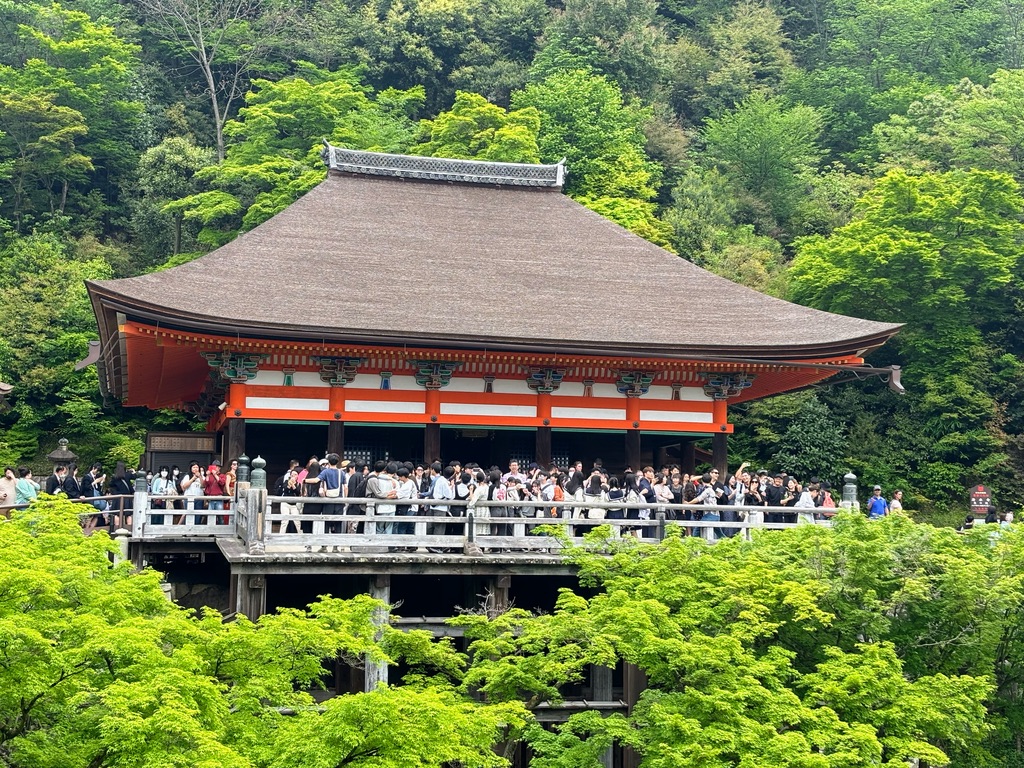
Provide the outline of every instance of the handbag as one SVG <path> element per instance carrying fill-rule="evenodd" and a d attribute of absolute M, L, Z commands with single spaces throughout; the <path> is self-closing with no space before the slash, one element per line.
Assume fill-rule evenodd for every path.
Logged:
<path fill-rule="evenodd" d="M 340 470 L 333 470 L 339 473 L 339 486 L 336 488 L 325 488 L 321 495 L 330 498 L 336 498 L 340 497 L 341 493 L 340 479 Z M 333 467 L 330 469 L 334 469 Z"/>

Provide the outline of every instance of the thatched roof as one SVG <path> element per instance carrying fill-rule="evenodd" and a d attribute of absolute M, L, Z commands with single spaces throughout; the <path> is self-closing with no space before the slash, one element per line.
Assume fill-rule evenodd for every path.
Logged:
<path fill-rule="evenodd" d="M 230 243 L 190 263 L 139 277 L 88 283 L 99 316 L 102 307 L 131 317 L 194 330 L 284 338 L 359 341 L 367 343 L 669 356 L 724 354 L 793 359 L 855 354 L 883 344 L 900 326 L 821 312 L 772 298 L 710 273 L 642 239 L 552 189 L 477 183 L 449 183 L 331 171 L 326 180 L 285 210 Z"/>

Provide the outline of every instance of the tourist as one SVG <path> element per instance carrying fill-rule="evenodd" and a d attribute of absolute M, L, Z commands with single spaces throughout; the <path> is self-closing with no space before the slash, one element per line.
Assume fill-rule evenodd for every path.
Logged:
<path fill-rule="evenodd" d="M 377 461 L 374 467 L 374 473 L 369 477 L 366 488 L 367 498 L 378 500 L 373 511 L 374 517 L 390 517 L 395 515 L 397 509 L 395 504 L 382 502 L 397 499 L 397 488 L 396 483 L 392 476 L 397 470 L 397 463 L 391 462 Z M 377 522 L 376 527 L 376 534 L 392 534 L 394 530 L 394 522 Z"/>
<path fill-rule="evenodd" d="M 593 504 L 607 501 L 608 485 L 599 468 L 595 466 L 591 471 L 589 478 L 585 482 L 583 490 L 583 502 L 588 505 L 584 513 L 589 520 L 600 520 L 606 516 L 606 508 L 588 506 Z"/>
<path fill-rule="evenodd" d="M 99 497 L 104 495 L 103 487 L 107 478 L 102 469 L 102 465 L 99 462 L 91 464 L 89 471 L 82 478 L 80 484 L 81 492 L 83 496 L 94 497 Z M 133 489 L 129 492 L 134 493 Z"/>
<path fill-rule="evenodd" d="M 234 498 L 236 492 L 237 474 L 237 470 L 238 464 L 237 460 L 232 460 L 229 465 L 229 470 L 223 474 L 224 481 L 224 495 Z M 230 500 L 225 503 L 224 509 L 230 509 L 232 501 Z M 225 518 L 224 523 L 228 522 Z"/>
<path fill-rule="evenodd" d="M 419 488 L 409 468 L 403 465 L 397 468 L 395 475 L 397 508 L 396 515 L 404 517 L 414 517 L 417 513 L 419 506 L 411 502 L 419 498 Z M 415 526 L 412 520 L 395 524 L 395 533 L 401 535 L 413 535 L 415 531 Z"/>
<path fill-rule="evenodd" d="M 903 511 L 903 506 L 902 502 L 903 496 L 903 491 L 899 489 L 894 491 L 891 501 L 889 503 L 889 508 L 890 512 Z"/>
<path fill-rule="evenodd" d="M 109 493 L 116 497 L 112 505 L 108 503 L 107 508 L 114 511 L 113 527 L 118 528 L 123 527 L 130 528 L 132 523 L 131 516 L 134 499 L 134 489 L 133 484 L 134 474 L 127 470 L 123 461 L 118 461 L 115 465 L 115 472 L 110 484 Z M 91 476 L 90 484 L 95 490 L 97 480 L 101 486 L 106 477 L 100 465 L 95 464 L 86 475 L 86 481 Z M 98 478 L 96 473 L 100 473 Z"/>
<path fill-rule="evenodd" d="M 29 504 L 37 498 L 40 487 L 39 483 L 33 479 L 31 470 L 27 467 L 21 466 L 18 470 L 19 479 L 16 482 L 15 504 L 20 505 Z"/>
<path fill-rule="evenodd" d="M 702 474 L 698 479 L 699 485 L 698 490 L 691 501 L 684 503 L 703 506 L 717 505 L 718 493 L 713 481 L 713 476 L 711 472 Z M 717 510 L 709 509 L 703 509 L 699 517 L 695 515 L 695 519 L 716 521 L 720 520 L 719 514 Z M 708 536 L 713 539 L 715 535 L 713 530 Z"/>
<path fill-rule="evenodd" d="M 4 471 L 4 475 L 0 480 L 0 512 L 4 517 L 8 517 L 11 508 L 15 505 L 17 476 L 13 467 L 7 466 Z"/>
<path fill-rule="evenodd" d="M 339 499 L 343 497 L 344 493 L 343 485 L 344 479 L 340 465 L 341 461 L 339 454 L 331 452 L 321 463 L 321 467 L 319 475 L 322 485 L 324 497 L 332 499 Z M 344 511 L 344 504 L 324 504 L 321 513 L 328 516 L 341 516 Z M 326 533 L 342 533 L 344 524 L 342 521 L 329 521 L 324 524 Z"/>
<path fill-rule="evenodd" d="M 309 499 L 317 499 L 321 497 L 320 465 L 318 460 L 311 459 L 305 469 L 305 475 L 300 483 L 301 489 L 301 497 Z M 317 515 L 322 513 L 321 505 L 317 503 L 308 505 L 302 504 L 298 507 L 301 515 Z M 313 521 L 301 521 L 301 533 L 313 533 Z"/>
<path fill-rule="evenodd" d="M 190 512 L 204 509 L 205 505 L 202 497 L 205 492 L 205 474 L 199 462 L 193 460 L 189 466 L 188 472 L 180 481 L 181 492 L 184 497 L 185 505 L 185 511 Z M 176 524 L 184 524 L 187 520 L 187 515 L 180 515 L 175 518 Z M 199 518 L 194 516 L 194 521 L 199 525 Z M 201 522 L 205 523 L 205 516 Z"/>
<path fill-rule="evenodd" d="M 64 491 L 63 487 L 64 481 L 67 475 L 67 466 L 63 464 L 59 464 L 54 467 L 53 473 L 48 477 L 45 486 L 45 493 L 52 495 L 62 495 Z"/>
<path fill-rule="evenodd" d="M 453 467 L 447 466 L 442 470 L 440 462 L 435 462 L 430 466 L 431 482 L 431 492 L 429 498 L 435 501 L 444 502 L 454 500 L 454 491 L 451 484 L 451 479 L 454 473 Z M 427 509 L 431 516 L 450 516 L 450 505 L 445 503 L 431 504 Z M 442 522 L 431 522 L 427 533 L 431 535 L 444 535 L 446 531 L 446 524 Z M 432 553 L 443 553 L 445 549 L 433 548 L 428 548 Z"/>
<path fill-rule="evenodd" d="M 160 467 L 158 473 L 153 479 L 150 486 L 150 492 L 152 496 L 157 497 L 172 495 L 175 492 L 169 476 L 169 467 L 165 465 Z M 162 498 L 154 498 L 151 503 L 151 509 L 168 509 L 167 500 Z M 151 521 L 153 525 L 160 525 L 164 524 L 164 515 L 153 515 Z"/>
<path fill-rule="evenodd" d="M 801 493 L 799 497 L 793 505 L 795 509 L 799 510 L 797 513 L 797 523 L 814 523 L 814 511 L 820 490 L 820 485 L 811 482 Z"/>
<path fill-rule="evenodd" d="M 209 497 L 220 497 L 226 495 L 225 482 L 224 477 L 220 471 L 220 463 L 215 461 L 208 466 L 203 486 L 204 496 Z M 221 499 L 212 499 L 207 501 L 207 508 L 212 511 L 224 510 L 224 501 Z"/>
<path fill-rule="evenodd" d="M 889 513 L 889 506 L 887 501 L 882 495 L 882 488 L 878 485 L 874 485 L 872 495 L 867 502 L 867 514 L 870 519 L 879 519 L 885 516 Z"/>
<path fill-rule="evenodd" d="M 625 488 L 621 487 L 618 477 L 613 475 L 608 477 L 607 483 L 608 487 L 606 496 L 609 503 L 624 504 L 626 500 Z M 624 507 L 608 508 L 605 517 L 606 520 L 623 520 L 626 516 L 626 511 Z M 621 535 L 624 530 L 621 526 L 614 529 L 617 534 Z"/>

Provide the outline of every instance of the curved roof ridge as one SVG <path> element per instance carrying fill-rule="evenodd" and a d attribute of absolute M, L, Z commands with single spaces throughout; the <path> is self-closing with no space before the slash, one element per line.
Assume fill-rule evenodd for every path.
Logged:
<path fill-rule="evenodd" d="M 520 186 L 562 189 L 565 170 L 564 159 L 555 164 L 535 164 L 429 157 L 349 149 L 332 145 L 325 140 L 321 155 L 329 169 L 340 173 L 474 184 Z"/>

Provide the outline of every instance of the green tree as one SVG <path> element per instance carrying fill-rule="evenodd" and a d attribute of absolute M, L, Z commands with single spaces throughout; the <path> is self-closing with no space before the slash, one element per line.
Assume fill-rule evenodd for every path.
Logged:
<path fill-rule="evenodd" d="M 347 601 L 324 597 L 307 610 L 282 610 L 253 622 L 241 616 L 229 622 L 207 608 L 200 618 L 166 600 L 154 570 L 135 571 L 130 563 L 110 564 L 116 548 L 104 532 L 84 537 L 77 518 L 80 507 L 65 500 L 43 500 L 0 525 L 0 630 L 4 652 L 0 670 L 0 754 L 10 768 L 35 768 L 71 764 L 129 768 L 133 766 L 328 766 L 363 761 L 390 766 L 451 761 L 496 768 L 508 764 L 491 749 L 502 738 L 516 736 L 530 718 L 519 702 L 483 703 L 455 691 L 448 674 L 458 676 L 465 661 L 446 640 L 435 641 L 425 632 L 404 633 L 375 623 L 382 605 L 366 596 Z M 381 687 L 370 693 L 337 697 L 318 707 L 309 691 L 320 684 L 324 659 L 342 658 L 358 664 L 366 655 L 386 663 L 402 662 L 425 673 L 400 688 Z"/>
<path fill-rule="evenodd" d="M 177 57 L 194 63 L 209 102 L 218 160 L 223 161 L 226 154 L 224 127 L 233 112 L 234 105 L 245 93 L 252 72 L 272 49 L 279 33 L 287 18 L 283 11 L 265 0 L 210 0 L 201 4 L 183 0 L 139 0 L 138 4 L 146 29 L 154 33 Z"/>
<path fill-rule="evenodd" d="M 740 220 L 754 224 L 760 233 L 777 236 L 792 233 L 793 221 L 799 217 L 802 202 L 821 156 L 817 142 L 821 127 L 820 117 L 813 108 L 800 105 L 788 106 L 781 100 L 754 94 L 735 109 L 716 119 L 708 120 L 704 130 L 707 158 L 733 183 L 734 193 L 746 210 L 740 214 Z"/>
<path fill-rule="evenodd" d="M 800 242 L 789 275 L 794 299 L 823 309 L 908 324 L 893 344 L 914 383 L 911 406 L 918 414 L 919 426 L 931 440 L 931 448 L 918 458 L 914 481 L 933 498 L 949 497 L 974 480 L 976 472 L 988 477 L 994 469 L 987 459 L 998 453 L 1006 438 L 1000 435 L 994 403 L 986 387 L 989 358 L 985 329 L 997 307 L 1005 307 L 1006 290 L 1019 271 L 1022 203 L 1017 183 L 1006 174 L 988 171 L 961 171 L 913 176 L 895 170 L 883 177 L 858 205 L 857 218 L 828 237 L 813 237 Z"/>
<path fill-rule="evenodd" d="M 435 119 L 421 121 L 421 131 L 425 142 L 412 146 L 409 151 L 413 154 L 437 157 L 489 160 L 505 162 L 536 163 L 540 161 L 537 137 L 541 117 L 535 108 L 529 107 L 510 112 L 489 102 L 480 95 L 458 91 L 451 111 L 439 114 Z"/>
<path fill-rule="evenodd" d="M 539 147 L 542 162 L 556 162 L 565 157 L 567 170 L 566 191 L 579 202 L 662 246 L 669 246 L 669 228 L 656 217 L 653 202 L 660 176 L 660 168 L 648 158 L 644 150 L 645 140 L 643 126 L 651 118 L 651 111 L 634 102 L 626 103 L 620 90 L 605 77 L 585 71 L 557 72 L 538 83 L 533 83 L 513 96 L 512 105 L 515 110 L 534 108 L 540 115 Z"/>
<path fill-rule="evenodd" d="M 626 0 L 616 3 L 598 2 L 594 0 L 567 0 L 562 11 L 546 29 L 544 36 L 545 43 L 533 63 L 532 72 L 535 79 L 540 80 L 556 73 L 587 69 L 605 76 L 628 95 L 649 94 L 660 80 L 664 66 L 664 47 L 667 41 L 661 29 L 655 0 Z"/>
<path fill-rule="evenodd" d="M 139 161 L 137 184 L 142 196 L 138 202 L 133 217 L 133 228 L 143 242 L 151 261 L 180 253 L 182 248 L 183 217 L 180 212 L 165 214 L 161 212 L 162 207 L 172 200 L 183 198 L 197 191 L 195 173 L 215 162 L 213 150 L 198 147 L 186 138 L 170 137 L 143 153 Z"/>
<path fill-rule="evenodd" d="M 1017 71 L 999 70 L 992 74 L 990 85 L 982 86 L 965 79 L 955 86 L 935 91 L 910 105 L 906 115 L 897 115 L 874 128 L 874 140 L 880 160 L 885 165 L 936 171 L 980 169 L 1011 173 L 1020 182 L 1024 177 L 1024 119 L 1020 116 L 1024 105 L 1024 75 Z"/>
<path fill-rule="evenodd" d="M 405 151 L 416 136 L 416 125 L 412 118 L 425 99 L 421 88 L 403 92 L 388 89 L 374 97 L 350 70 L 327 73 L 308 65 L 300 65 L 301 74 L 274 81 L 257 80 L 237 118 L 225 125 L 225 135 L 232 139 L 225 162 L 196 172 L 202 191 L 167 203 L 162 212 L 204 225 L 197 238 L 206 245 L 217 246 L 271 217 L 324 179 L 326 173 L 319 153 L 324 137 L 338 145 L 378 151 Z"/>
<path fill-rule="evenodd" d="M 24 93 L 10 82 L 13 72 L 0 70 L 0 78 L 9 81 L 0 88 L 0 155 L 5 160 L 0 175 L 6 182 L 8 193 L 5 197 L 4 213 L 15 222 L 16 231 L 51 214 L 63 214 L 70 185 L 83 183 L 94 168 L 91 160 L 76 149 L 76 144 L 87 132 L 83 117 L 77 110 L 55 104 L 56 95 L 36 92 Z"/>
<path fill-rule="evenodd" d="M 709 30 L 714 60 L 705 88 L 704 105 L 714 116 L 720 115 L 724 110 L 734 108 L 752 94 L 759 93 L 770 97 L 780 91 L 788 72 L 793 69 L 794 65 L 782 27 L 782 17 L 774 8 L 753 0 L 744 0 L 733 8 L 728 18 L 718 20 Z"/>
<path fill-rule="evenodd" d="M 772 458 L 773 464 L 800 478 L 806 483 L 810 477 L 816 476 L 832 482 L 836 488 L 849 463 L 845 461 L 846 447 L 846 437 L 842 426 L 824 403 L 813 394 L 801 398 L 800 409 L 781 436 L 777 451 Z"/>
<path fill-rule="evenodd" d="M 17 53 L 0 66 L 0 98 L 6 100 L 4 132 L 9 132 L 8 144 L 0 147 L 0 163 L 16 156 L 17 176 L 24 184 L 17 197 L 24 203 L 21 214 L 32 213 L 32 217 L 21 224 L 23 228 L 41 214 L 69 214 L 74 231 L 95 233 L 121 225 L 119 206 L 122 187 L 130 183 L 137 158 L 135 147 L 143 107 L 132 92 L 139 48 L 119 37 L 112 27 L 91 21 L 87 14 L 57 5 L 31 4 L 10 19 L 25 18 L 12 32 L 17 36 Z M 7 2 L 0 6 L 0 12 L 7 13 Z"/>

